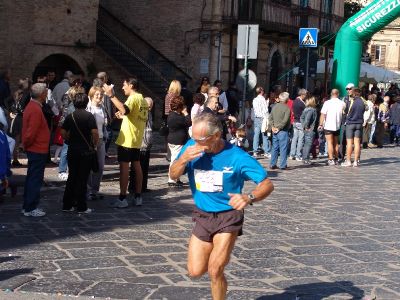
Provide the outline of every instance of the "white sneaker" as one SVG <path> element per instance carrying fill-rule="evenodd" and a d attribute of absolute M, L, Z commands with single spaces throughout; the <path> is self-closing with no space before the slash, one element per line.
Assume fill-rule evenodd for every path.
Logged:
<path fill-rule="evenodd" d="M 44 210 L 40 208 L 36 208 L 36 210 L 44 212 L 42 211 Z M 21 213 L 24 214 L 25 213 L 25 209 L 21 209 Z"/>
<path fill-rule="evenodd" d="M 360 165 L 360 161 L 358 160 L 353 162 L 353 167 L 358 167 Z"/>
<path fill-rule="evenodd" d="M 296 157 L 296 161 L 302 161 L 304 160 L 300 157 Z"/>
<path fill-rule="evenodd" d="M 69 209 L 64 209 L 61 211 L 66 212 L 74 212 L 75 211 L 75 207 L 73 207 Z"/>
<path fill-rule="evenodd" d="M 141 196 L 137 197 L 135 197 L 134 200 L 134 204 L 137 206 L 142 206 L 142 203 L 143 201 Z"/>
<path fill-rule="evenodd" d="M 58 178 L 61 180 L 66 181 L 68 178 L 68 173 L 64 172 L 62 172 L 58 174 Z"/>
<path fill-rule="evenodd" d="M 271 154 L 269 153 L 264 153 L 263 156 L 268 159 L 272 158 L 271 157 Z"/>
<path fill-rule="evenodd" d="M 109 206 L 115 208 L 125 208 L 129 206 L 127 200 L 125 199 L 121 200 L 117 200 L 113 202 L 109 203 Z"/>
<path fill-rule="evenodd" d="M 24 212 L 24 216 L 30 217 L 28 216 L 35 217 L 42 217 L 46 215 L 47 214 L 43 211 L 39 209 L 35 209 L 29 212 Z"/>
<path fill-rule="evenodd" d="M 84 211 L 78 211 L 79 214 L 89 214 L 93 212 L 93 210 L 89 208 L 88 208 Z"/>
<path fill-rule="evenodd" d="M 351 161 L 347 161 L 347 160 L 340 165 L 343 167 L 351 167 L 352 165 Z"/>

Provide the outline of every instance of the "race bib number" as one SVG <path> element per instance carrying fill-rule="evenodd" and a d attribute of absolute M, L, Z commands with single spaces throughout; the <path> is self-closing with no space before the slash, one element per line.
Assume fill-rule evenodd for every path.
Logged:
<path fill-rule="evenodd" d="M 213 171 L 195 170 L 195 180 L 196 188 L 198 191 L 205 192 L 222 192 L 223 190 L 223 172 L 219 171 Z"/>

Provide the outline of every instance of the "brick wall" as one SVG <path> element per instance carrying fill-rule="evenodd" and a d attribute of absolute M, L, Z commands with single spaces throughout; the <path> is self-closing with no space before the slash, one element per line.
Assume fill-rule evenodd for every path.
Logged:
<path fill-rule="evenodd" d="M 193 85 L 197 85 L 197 82 L 200 76 L 200 60 L 210 58 L 217 49 L 215 46 L 210 46 L 210 32 L 208 27 L 201 31 L 201 17 L 203 1 L 193 0 L 182 1 L 180 0 L 162 1 L 154 0 L 139 0 L 135 1 L 123 0 L 118 1 L 102 0 L 99 2 L 108 10 L 112 13 L 174 63 L 193 76 L 194 80 Z M 204 10 L 203 18 L 210 18 L 211 10 L 210 1 L 205 1 L 208 3 Z M 215 64 L 210 64 L 211 71 L 215 72 Z M 216 79 L 213 73 L 212 80 Z"/>
<path fill-rule="evenodd" d="M 31 76 L 35 68 L 43 59 L 52 54 L 64 54 L 69 56 L 77 62 L 83 71 L 86 71 L 86 67 L 93 59 L 93 48 L 82 48 L 76 47 L 76 43 L 79 39 L 84 45 L 93 46 L 96 38 L 96 24 L 98 12 L 98 0 L 72 1 L 49 0 L 45 1 L 3 0 L 0 4 L 0 39 L 2 43 L 0 50 L 0 66 L 8 65 L 11 69 L 12 81 L 12 88 L 15 88 L 15 82 L 22 77 Z"/>

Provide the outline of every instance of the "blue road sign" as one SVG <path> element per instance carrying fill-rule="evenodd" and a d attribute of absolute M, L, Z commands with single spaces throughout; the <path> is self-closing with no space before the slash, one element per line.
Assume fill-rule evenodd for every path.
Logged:
<path fill-rule="evenodd" d="M 318 28 L 300 28 L 299 31 L 299 46 L 305 48 L 314 48 L 318 46 Z"/>

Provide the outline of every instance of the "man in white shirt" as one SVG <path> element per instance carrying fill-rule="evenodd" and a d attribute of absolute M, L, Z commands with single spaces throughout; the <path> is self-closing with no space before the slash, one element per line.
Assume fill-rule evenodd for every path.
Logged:
<path fill-rule="evenodd" d="M 254 128 L 253 149 L 253 156 L 256 157 L 258 156 L 258 146 L 259 148 L 260 133 L 262 136 L 262 141 L 264 153 L 264 157 L 271 158 L 270 150 L 271 152 L 271 146 L 266 132 L 262 132 L 261 127 L 262 129 L 262 124 L 265 117 L 267 121 L 269 116 L 268 109 L 268 100 L 264 98 L 265 92 L 261 86 L 256 88 L 257 97 L 253 99 Z"/>
<path fill-rule="evenodd" d="M 321 110 L 321 114 L 320 119 L 318 130 L 324 130 L 325 135 L 328 147 L 328 165 L 338 165 L 338 153 L 339 149 L 338 142 L 338 138 L 340 134 L 340 130 L 343 114 L 345 107 L 345 103 L 339 99 L 339 90 L 333 89 L 331 92 L 331 96 L 330 100 L 326 101 L 323 106 Z"/>

